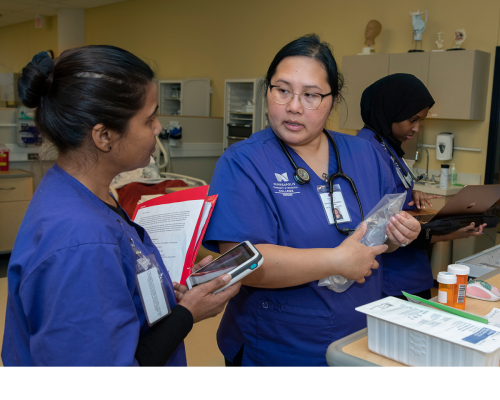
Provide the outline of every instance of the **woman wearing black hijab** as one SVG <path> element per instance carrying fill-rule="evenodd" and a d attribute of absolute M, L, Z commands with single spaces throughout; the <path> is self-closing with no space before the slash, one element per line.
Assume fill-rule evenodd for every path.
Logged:
<path fill-rule="evenodd" d="M 409 190 L 403 209 L 425 208 L 425 203 L 432 207 L 430 199 L 441 196 L 427 196 L 423 192 L 413 191 L 413 183 L 403 159 L 404 152 L 401 147 L 402 142 L 412 139 L 413 135 L 418 132 L 420 123 L 426 117 L 429 110 L 435 103 L 431 95 L 423 83 L 413 75 L 400 73 L 384 77 L 364 90 L 361 101 L 361 115 L 365 125 L 357 136 L 366 139 L 372 143 L 392 170 L 399 193 Z M 401 294 L 401 290 L 426 298 L 431 298 L 430 289 L 433 285 L 433 278 L 431 268 L 425 248 L 432 243 L 457 239 L 482 234 L 483 225 L 476 228 L 473 223 L 471 225 L 446 235 L 433 236 L 422 230 L 420 239 L 414 244 L 383 255 L 383 294 L 405 298 Z M 390 149 L 397 160 L 392 161 Z"/>

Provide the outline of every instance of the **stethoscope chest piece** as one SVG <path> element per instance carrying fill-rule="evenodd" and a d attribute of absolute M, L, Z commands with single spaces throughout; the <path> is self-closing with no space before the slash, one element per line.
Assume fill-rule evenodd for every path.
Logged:
<path fill-rule="evenodd" d="M 296 167 L 296 171 L 293 176 L 293 177 L 296 182 L 301 185 L 308 183 L 309 183 L 310 179 L 310 174 L 304 168 L 298 167 L 297 169 Z"/>

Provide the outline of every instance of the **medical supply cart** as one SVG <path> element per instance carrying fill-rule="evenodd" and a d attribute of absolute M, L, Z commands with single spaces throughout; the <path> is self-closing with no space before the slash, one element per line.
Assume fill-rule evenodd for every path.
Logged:
<path fill-rule="evenodd" d="M 361 330 L 334 342 L 328 347 L 326 355 L 327 363 L 331 366 L 398 366 L 407 367 L 405 365 L 370 351 L 368 347 L 368 335 L 367 328 Z M 480 315 L 486 315 L 494 308 L 500 308 L 499 302 L 490 302 L 467 298 L 466 307 L 466 311 Z M 500 286 L 500 268 L 480 277 L 480 279 L 488 282 L 496 287 Z M 437 301 L 434 297 L 431 301 Z"/>

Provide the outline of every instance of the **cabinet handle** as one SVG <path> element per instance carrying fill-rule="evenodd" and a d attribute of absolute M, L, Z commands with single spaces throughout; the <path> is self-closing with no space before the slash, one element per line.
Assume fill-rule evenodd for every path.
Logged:
<path fill-rule="evenodd" d="M 0 190 L 13 190 L 17 188 L 14 187 L 10 187 L 12 188 L 0 188 Z"/>

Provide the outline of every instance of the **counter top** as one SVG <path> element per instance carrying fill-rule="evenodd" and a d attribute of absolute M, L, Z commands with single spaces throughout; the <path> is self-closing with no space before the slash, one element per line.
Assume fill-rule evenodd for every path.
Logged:
<path fill-rule="evenodd" d="M 430 194 L 445 196 L 451 196 L 457 194 L 463 187 L 458 186 L 448 187 L 447 189 L 443 189 L 439 188 L 439 186 L 434 187 L 428 186 L 421 184 L 416 183 L 414 186 L 414 190 L 421 191 L 425 193 Z"/>
<path fill-rule="evenodd" d="M 4 171 L 0 171 L 0 178 L 20 178 L 31 177 L 34 175 L 31 173 L 23 170 L 17 169 L 10 169 L 12 170 Z"/>

